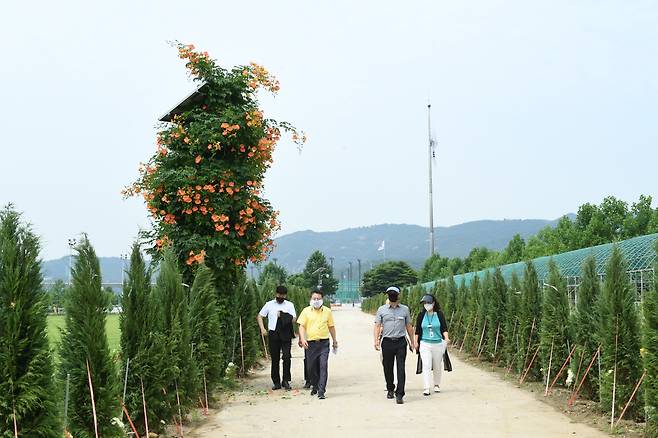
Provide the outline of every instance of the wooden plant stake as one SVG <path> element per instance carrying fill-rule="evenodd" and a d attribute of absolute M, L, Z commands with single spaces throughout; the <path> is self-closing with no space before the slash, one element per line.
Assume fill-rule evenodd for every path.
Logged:
<path fill-rule="evenodd" d="M 617 321 L 616 327 L 615 346 L 614 366 L 613 375 L 613 388 L 612 393 L 611 420 L 610 424 L 611 432 L 614 428 L 615 406 L 616 400 L 616 389 L 617 367 L 618 341 L 618 318 Z"/>
<path fill-rule="evenodd" d="M 549 363 L 547 372 L 546 385 L 545 392 L 544 396 L 546 397 L 548 394 L 549 388 L 550 376 L 552 364 L 552 360 L 554 344 L 554 337 L 553 335 L 551 346 L 549 358 Z"/>
<path fill-rule="evenodd" d="M 584 347 L 583 350 L 581 352 L 581 356 L 578 369 L 574 382 L 578 382 L 580 375 L 584 358 L 584 354 L 585 352 Z M 576 384 L 575 383 L 572 391 L 572 395 L 576 388 Z"/>
<path fill-rule="evenodd" d="M 128 374 L 129 370 L 130 358 L 126 358 L 126 369 L 125 373 L 123 391 L 123 395 L 121 401 L 122 404 L 126 403 L 125 402 L 127 387 L 127 382 Z"/>
<path fill-rule="evenodd" d="M 615 427 L 616 427 L 622 419 L 627 409 L 634 398 L 638 390 L 646 375 L 646 370 L 645 370 L 640 378 L 633 391 L 629 399 L 621 413 L 620 417 L 616 420 Z"/>
<path fill-rule="evenodd" d="M 479 358 L 481 354 L 482 350 L 481 349 L 484 336 L 486 329 L 487 324 L 487 320 L 485 319 L 481 336 L 480 341 L 478 345 L 477 352 L 478 353 L 477 357 Z"/>
<path fill-rule="evenodd" d="M 18 431 L 16 415 L 15 408 L 14 406 L 13 411 L 13 418 L 14 434 L 14 438 L 18 438 Z"/>
<path fill-rule="evenodd" d="M 500 328 L 500 322 L 499 322 L 497 327 L 496 336 L 494 353 L 494 357 L 496 356 L 497 352 L 499 338 Z"/>
<path fill-rule="evenodd" d="M 244 350 L 243 334 L 242 325 L 242 321 L 240 316 L 239 321 L 239 325 L 240 341 L 241 349 L 242 369 L 242 375 L 246 374 L 245 373 L 245 369 Z"/>
<path fill-rule="evenodd" d="M 94 424 L 95 432 L 95 438 L 99 438 L 98 431 L 97 417 L 96 410 L 92 381 L 89 363 L 88 359 L 86 359 L 86 365 L 88 378 L 88 382 L 89 386 L 91 399 Z"/>
<path fill-rule="evenodd" d="M 538 345 L 532 358 L 529 365 L 528 366 L 524 373 L 519 382 L 519 384 L 523 384 L 523 383 L 533 364 L 537 356 L 540 349 L 540 345 Z"/>
<path fill-rule="evenodd" d="M 134 425 L 130 416 L 124 403 L 122 402 L 121 404 L 122 408 L 122 412 L 125 414 L 132 429 L 136 437 L 136 438 L 140 438 L 140 436 Z"/>
<path fill-rule="evenodd" d="M 208 416 L 208 398 L 207 385 L 205 369 L 204 369 L 203 373 L 204 385 L 205 402 L 204 411 L 204 415 Z"/>
<path fill-rule="evenodd" d="M 585 372 L 576 390 L 572 395 L 568 401 L 568 406 L 573 406 L 573 405 L 588 374 L 595 361 L 600 354 L 601 345 L 600 344 L 593 356 L 590 363 Z"/>
<path fill-rule="evenodd" d="M 453 310 L 450 318 L 448 326 L 451 327 L 452 327 L 452 321 L 455 314 L 455 310 Z"/>
<path fill-rule="evenodd" d="M 517 330 L 518 324 L 518 320 L 516 320 L 515 323 L 512 337 L 512 341 L 516 335 L 517 343 L 517 349 L 518 347 L 518 335 Z M 514 363 L 514 358 L 512 358 L 506 371 L 505 377 L 507 377 L 509 373 L 510 373 Z"/>
<path fill-rule="evenodd" d="M 144 387 L 142 378 L 140 377 L 141 392 L 143 407 L 145 426 L 146 438 L 150 438 L 148 422 L 147 407 L 145 397 Z"/>
<path fill-rule="evenodd" d="M 527 351 L 526 349 L 526 354 L 523 361 L 524 367 L 527 362 L 528 357 L 531 345 L 532 337 L 533 333 L 534 335 L 534 330 L 536 322 L 536 316 L 533 320 L 529 337 Z"/>
<path fill-rule="evenodd" d="M 571 350 L 567 358 L 559 371 L 552 382 L 549 388 L 549 394 L 552 390 L 552 389 L 561 375 L 563 371 L 564 371 L 572 356 L 575 351 L 576 347 L 576 345 L 574 345 Z"/>
<path fill-rule="evenodd" d="M 184 438 L 183 424 L 182 419 L 182 415 L 180 401 L 179 393 L 177 383 L 176 381 L 175 384 L 177 402 L 179 417 L 179 434 L 181 438 Z"/>

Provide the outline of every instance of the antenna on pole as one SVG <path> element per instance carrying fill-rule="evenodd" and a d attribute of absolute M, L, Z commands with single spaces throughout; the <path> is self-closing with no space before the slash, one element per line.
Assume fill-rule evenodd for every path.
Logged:
<path fill-rule="evenodd" d="M 428 96 L 428 102 L 427 106 L 428 112 L 428 155 L 429 177 L 429 241 L 430 257 L 434 255 L 435 249 L 433 218 L 433 195 L 432 172 L 432 160 L 434 153 L 433 151 L 434 147 L 434 140 L 432 139 L 430 114 L 431 110 L 431 104 Z"/>

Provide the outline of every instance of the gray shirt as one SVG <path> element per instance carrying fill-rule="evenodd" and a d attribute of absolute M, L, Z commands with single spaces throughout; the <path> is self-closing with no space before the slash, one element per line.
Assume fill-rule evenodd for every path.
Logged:
<path fill-rule="evenodd" d="M 375 319 L 375 323 L 381 323 L 383 328 L 382 333 L 383 338 L 398 338 L 405 337 L 406 333 L 406 326 L 411 323 L 411 319 L 409 309 L 407 306 L 400 304 L 396 307 L 392 307 L 388 304 L 384 304 L 378 308 Z"/>

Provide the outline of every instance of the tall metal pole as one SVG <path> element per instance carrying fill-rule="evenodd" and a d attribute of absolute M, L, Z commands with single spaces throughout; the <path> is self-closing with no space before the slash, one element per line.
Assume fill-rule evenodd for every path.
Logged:
<path fill-rule="evenodd" d="M 429 102 L 427 106 L 428 110 L 428 154 L 429 176 L 429 230 L 430 252 L 430 257 L 434 254 L 435 250 L 433 219 L 433 195 L 432 172 L 433 144 L 432 136 L 431 131 L 431 121 L 430 117 L 431 105 Z"/>

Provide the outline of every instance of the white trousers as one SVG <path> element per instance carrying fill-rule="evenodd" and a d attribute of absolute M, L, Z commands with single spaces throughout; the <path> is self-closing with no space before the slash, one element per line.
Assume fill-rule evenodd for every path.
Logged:
<path fill-rule="evenodd" d="M 432 373 L 433 375 L 434 385 L 440 386 L 443 367 L 443 357 L 446 346 L 446 342 L 436 343 L 425 342 L 421 340 L 420 345 L 420 353 L 422 364 L 422 372 L 425 390 L 431 389 L 432 383 Z"/>

